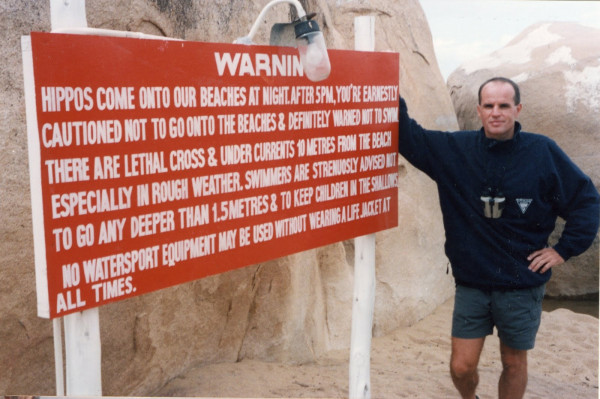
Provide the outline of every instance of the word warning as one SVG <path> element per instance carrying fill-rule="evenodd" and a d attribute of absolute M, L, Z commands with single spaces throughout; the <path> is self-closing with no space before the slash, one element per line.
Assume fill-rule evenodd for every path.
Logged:
<path fill-rule="evenodd" d="M 332 72 L 329 78 L 316 84 L 305 77 L 295 48 L 161 40 L 148 40 L 42 33 L 31 33 L 29 49 L 23 48 L 28 114 L 28 128 L 39 316 L 52 318 L 342 240 L 397 226 L 398 54 L 330 51 Z"/>

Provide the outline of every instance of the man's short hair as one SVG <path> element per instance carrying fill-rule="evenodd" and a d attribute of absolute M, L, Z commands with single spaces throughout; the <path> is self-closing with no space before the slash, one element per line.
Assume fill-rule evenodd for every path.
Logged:
<path fill-rule="evenodd" d="M 515 93 L 513 98 L 514 100 L 515 105 L 519 105 L 520 103 L 520 91 L 518 85 L 513 81 L 507 78 L 503 77 L 494 77 L 490 79 L 489 79 L 482 84 L 479 88 L 478 95 L 478 99 L 480 106 L 481 104 L 481 95 L 483 87 L 489 83 L 497 81 L 506 83 L 510 84 L 513 88 Z"/>

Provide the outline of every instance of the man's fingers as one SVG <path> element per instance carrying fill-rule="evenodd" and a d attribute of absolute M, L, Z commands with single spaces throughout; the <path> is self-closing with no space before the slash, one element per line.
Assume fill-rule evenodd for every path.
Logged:
<path fill-rule="evenodd" d="M 564 263 L 564 259 L 552 248 L 544 248 L 544 249 L 536 251 L 529 255 L 527 259 L 531 262 L 528 269 L 534 272 L 538 272 L 544 273 L 553 267 Z"/>
<path fill-rule="evenodd" d="M 533 257 L 533 261 L 531 262 L 529 266 L 529 270 L 536 272 L 543 266 L 544 262 L 540 255 Z"/>
<path fill-rule="evenodd" d="M 536 272 L 540 268 L 542 264 L 542 260 L 541 257 L 543 253 L 541 250 L 538 250 L 529 255 L 527 259 L 530 261 L 529 270 Z"/>

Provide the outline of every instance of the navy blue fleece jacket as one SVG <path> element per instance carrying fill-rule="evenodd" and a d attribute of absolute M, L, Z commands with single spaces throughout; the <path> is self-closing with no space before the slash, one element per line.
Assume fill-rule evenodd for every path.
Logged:
<path fill-rule="evenodd" d="M 437 183 L 446 236 L 445 251 L 450 261 L 456 284 L 485 289 L 507 289 L 537 287 L 549 280 L 551 271 L 542 274 L 528 270 L 527 255 L 548 245 L 548 238 L 555 226 L 557 215 L 566 220 L 565 228 L 554 249 L 566 260 L 583 252 L 591 245 L 598 231 L 600 198 L 590 178 L 583 173 L 551 139 L 541 135 L 523 132 L 517 121 L 513 139 L 506 141 L 487 139 L 482 129 L 478 131 L 441 132 L 424 129 L 409 117 L 405 101 L 400 98 L 399 121 L 399 152 L 413 165 L 424 172 Z M 485 218 L 480 196 L 490 188 L 506 197 L 504 211 L 499 219 Z"/>

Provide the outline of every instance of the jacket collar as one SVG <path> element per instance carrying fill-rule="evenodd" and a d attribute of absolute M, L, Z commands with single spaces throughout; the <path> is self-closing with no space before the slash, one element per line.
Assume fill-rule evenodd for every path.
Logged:
<path fill-rule="evenodd" d="M 484 148 L 491 150 L 500 150 L 504 149 L 508 150 L 513 149 L 520 140 L 521 124 L 516 120 L 514 130 L 514 134 L 512 138 L 508 140 L 501 140 L 491 139 L 485 136 L 485 133 L 483 127 L 480 130 L 480 135 Z"/>

